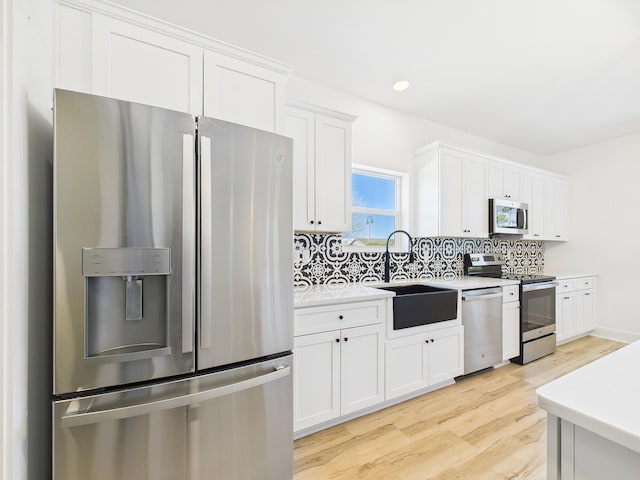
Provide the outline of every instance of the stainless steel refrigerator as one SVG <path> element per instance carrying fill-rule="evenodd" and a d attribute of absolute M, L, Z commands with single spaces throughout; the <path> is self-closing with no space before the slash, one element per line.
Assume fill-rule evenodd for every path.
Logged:
<path fill-rule="evenodd" d="M 162 480 L 166 479 L 285 480 L 292 479 L 292 355 L 293 342 L 292 257 L 292 145 L 286 137 L 218 120 L 71 91 L 54 90 L 54 301 L 53 473 L 56 480 Z"/>

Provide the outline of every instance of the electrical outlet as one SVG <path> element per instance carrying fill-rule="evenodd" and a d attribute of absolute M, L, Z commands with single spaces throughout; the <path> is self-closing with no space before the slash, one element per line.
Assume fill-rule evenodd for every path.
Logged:
<path fill-rule="evenodd" d="M 301 248 L 296 246 L 294 249 L 293 256 L 293 262 L 294 264 L 298 264 L 302 262 L 303 256 L 303 252 Z"/>

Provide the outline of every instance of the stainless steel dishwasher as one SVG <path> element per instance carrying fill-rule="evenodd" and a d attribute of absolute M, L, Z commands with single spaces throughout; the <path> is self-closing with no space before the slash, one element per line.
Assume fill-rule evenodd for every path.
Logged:
<path fill-rule="evenodd" d="M 502 312 L 503 304 L 501 287 L 494 287 L 474 290 L 467 290 L 462 292 L 462 323 L 464 327 L 464 375 L 472 373 L 495 365 L 503 361 L 502 336 Z"/>

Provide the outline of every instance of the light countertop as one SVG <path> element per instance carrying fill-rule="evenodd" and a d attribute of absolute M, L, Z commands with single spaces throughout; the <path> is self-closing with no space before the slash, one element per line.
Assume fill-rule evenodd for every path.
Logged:
<path fill-rule="evenodd" d="M 552 414 L 619 444 L 640 453 L 640 378 L 637 374 L 637 368 L 640 363 L 640 340 L 620 349 L 547 384 L 537 389 L 537 401 L 540 407 Z"/>
<path fill-rule="evenodd" d="M 359 283 L 346 283 L 342 284 L 329 284 L 298 287 L 294 288 L 294 307 L 298 308 L 303 307 L 317 306 L 351 302 L 383 299 L 394 296 L 393 292 L 372 288 Z"/>
<path fill-rule="evenodd" d="M 461 290 L 466 290 L 518 284 L 515 280 L 496 279 L 483 277 L 472 277 L 462 276 L 450 280 L 438 279 L 415 279 L 401 280 L 388 283 L 355 283 L 331 284 L 296 287 L 294 291 L 294 307 L 298 308 L 370 300 L 382 299 L 394 296 L 393 292 L 375 288 L 388 285 L 419 284 Z"/>
<path fill-rule="evenodd" d="M 577 274 L 571 273 L 567 273 L 545 272 L 546 275 L 550 275 L 555 276 L 557 280 L 563 280 L 579 278 L 586 277 L 597 277 L 598 275 L 599 274 L 591 273 Z"/>

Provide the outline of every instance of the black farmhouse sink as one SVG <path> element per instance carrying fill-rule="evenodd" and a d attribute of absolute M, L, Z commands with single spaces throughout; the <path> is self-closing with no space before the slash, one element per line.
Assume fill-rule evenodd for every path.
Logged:
<path fill-rule="evenodd" d="M 395 292 L 397 296 L 393 297 L 393 320 L 394 330 L 415 327 L 455 319 L 457 315 L 458 291 L 450 289 L 429 286 L 418 284 L 390 286 L 377 288 Z"/>

